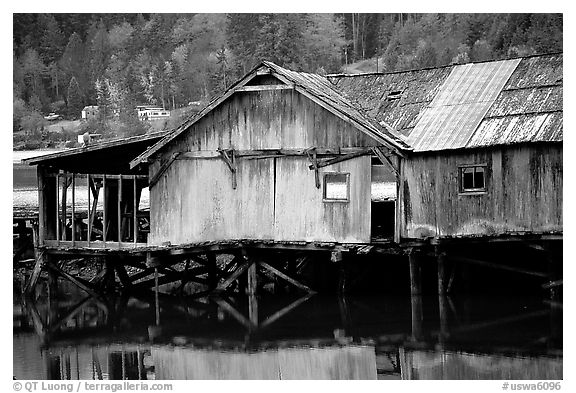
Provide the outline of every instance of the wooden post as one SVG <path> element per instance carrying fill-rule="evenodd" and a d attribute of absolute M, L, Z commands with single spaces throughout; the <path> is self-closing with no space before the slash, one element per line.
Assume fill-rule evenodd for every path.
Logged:
<path fill-rule="evenodd" d="M 61 213 L 61 240 L 67 240 L 66 222 L 67 216 L 67 189 L 69 184 L 68 181 L 68 175 L 69 174 L 65 173 L 63 179 L 62 189 L 62 193 L 61 198 L 62 198 L 61 207 L 62 212 Z"/>
<path fill-rule="evenodd" d="M 137 180 L 135 175 L 133 178 L 133 228 L 134 244 L 135 246 L 137 242 L 138 232 L 138 219 L 137 214 L 138 210 L 137 191 Z"/>
<path fill-rule="evenodd" d="M 88 195 L 87 196 L 88 200 L 87 207 L 87 237 L 88 247 L 90 247 L 91 235 L 91 221 L 92 223 L 91 214 L 91 178 L 89 173 L 87 176 L 87 191 Z"/>
<path fill-rule="evenodd" d="M 58 208 L 58 198 L 56 193 L 58 188 L 57 183 L 53 182 L 51 178 L 47 176 L 47 171 L 43 166 L 39 165 L 37 169 L 38 185 L 39 220 L 38 225 L 38 246 L 44 245 L 44 241 L 47 239 L 53 239 L 56 233 L 58 219 L 58 209 L 54 213 L 53 209 L 54 204 Z"/>
<path fill-rule="evenodd" d="M 155 322 L 156 326 L 160 326 L 160 317 L 159 298 L 159 294 L 158 273 L 158 269 L 156 266 L 154 269 L 155 290 Z"/>
<path fill-rule="evenodd" d="M 415 341 L 420 341 L 423 337 L 422 322 L 423 318 L 422 297 L 421 295 L 411 295 L 411 311 L 412 333 L 412 339 Z"/>
<path fill-rule="evenodd" d="M 47 262 L 47 255 L 44 250 L 40 250 L 36 256 L 36 260 L 34 268 L 25 289 L 25 293 L 28 295 L 33 295 L 34 291 L 42 270 Z"/>
<path fill-rule="evenodd" d="M 214 290 L 217 286 L 218 283 L 217 270 L 216 255 L 213 253 L 209 253 L 205 256 L 207 256 L 208 274 L 208 284 L 209 290 Z"/>
<path fill-rule="evenodd" d="M 93 197 L 94 199 L 92 205 L 92 214 L 88 224 L 89 226 L 89 231 L 91 237 L 92 230 L 97 212 L 97 207 L 100 191 L 100 186 L 97 186 L 95 181 L 92 178 L 93 190 Z"/>
<path fill-rule="evenodd" d="M 255 262 L 250 265 L 247 272 L 248 278 L 248 286 L 249 318 L 252 325 L 258 326 L 258 303 L 256 293 L 257 295 L 257 263 Z"/>
<path fill-rule="evenodd" d="M 122 214 L 121 210 L 122 190 L 122 175 L 120 175 L 118 181 L 117 203 L 117 221 L 118 219 L 117 225 L 118 241 L 119 247 L 122 240 Z"/>
<path fill-rule="evenodd" d="M 448 336 L 448 332 L 447 305 L 447 299 L 445 295 L 439 294 L 438 298 L 439 306 L 440 333 L 439 340 L 442 345 Z"/>
<path fill-rule="evenodd" d="M 72 211 L 71 222 L 72 232 L 71 236 L 72 240 L 72 244 L 73 248 L 75 246 L 76 236 L 75 214 L 75 175 L 73 172 L 72 177 Z"/>
<path fill-rule="evenodd" d="M 403 181 L 402 177 L 403 173 L 402 164 L 402 160 L 400 156 L 397 157 L 398 173 L 396 179 L 396 188 L 395 213 L 394 242 L 400 243 L 401 239 L 402 225 L 402 217 L 403 195 L 403 186 L 402 188 Z"/>
<path fill-rule="evenodd" d="M 107 219 L 107 203 L 106 198 L 107 200 L 106 191 L 106 176 L 104 173 L 103 178 L 102 190 L 103 200 L 103 239 L 104 247 L 106 247 L 107 227 L 108 226 Z"/>
<path fill-rule="evenodd" d="M 339 271 L 339 276 L 337 292 L 342 295 L 347 292 L 347 284 L 346 269 L 342 250 L 336 250 L 331 253 L 331 262 L 338 263 Z"/>
<path fill-rule="evenodd" d="M 57 244 L 59 245 L 61 238 L 60 231 L 61 233 L 61 225 L 60 212 L 59 199 L 60 177 L 58 173 L 57 173 L 55 178 L 56 182 L 56 198 L 55 205 L 56 231 L 56 236 Z M 40 209 L 40 213 L 42 213 L 42 209 Z M 42 190 L 43 188 L 44 187 L 40 188 Z M 45 220 L 40 220 L 43 221 Z"/>
<path fill-rule="evenodd" d="M 438 295 L 442 296 L 446 294 L 447 289 L 446 276 L 446 252 L 438 252 L 437 255 L 437 262 L 438 284 Z"/>
<path fill-rule="evenodd" d="M 411 249 L 409 253 L 410 282 L 411 295 L 421 295 L 422 292 L 421 287 L 421 265 L 420 261 L 421 257 L 417 253 L 417 249 Z"/>

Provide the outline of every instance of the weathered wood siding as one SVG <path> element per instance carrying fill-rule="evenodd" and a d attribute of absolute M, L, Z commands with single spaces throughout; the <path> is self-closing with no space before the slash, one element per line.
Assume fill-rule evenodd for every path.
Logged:
<path fill-rule="evenodd" d="M 519 231 L 545 232 L 552 231 L 562 231 L 562 144 L 531 145 L 491 148 L 414 155 L 403 161 L 403 220 L 402 237 L 417 238 L 431 236 L 474 235 L 478 234 L 493 235 Z M 487 164 L 487 193 L 479 195 L 469 195 L 459 194 L 458 166 L 465 164 Z"/>
<path fill-rule="evenodd" d="M 370 238 L 370 160 L 368 155 L 323 168 L 321 172 L 343 171 L 350 173 L 350 203 L 323 203 L 321 189 L 315 189 L 314 172 L 308 169 L 309 161 L 305 156 L 251 160 L 238 158 L 237 189 L 232 189 L 232 174 L 222 159 L 175 160 L 150 191 L 151 229 L 149 244 L 159 245 L 164 242 L 181 244 L 212 240 L 241 239 L 309 240 L 340 242 L 368 242 Z M 163 149 L 155 162 L 150 165 L 150 175 L 155 174 L 161 164 L 175 152 L 232 148 L 237 150 L 323 148 L 369 146 L 377 144 L 355 128 L 295 91 L 289 90 L 238 93 L 211 112 Z"/>
<path fill-rule="evenodd" d="M 337 172 L 350 173 L 350 202 L 323 202 L 323 184 L 319 190 L 315 186 L 315 172 L 308 169 L 309 161 L 305 158 L 294 158 L 290 157 L 277 159 L 276 170 L 275 240 L 316 240 L 334 242 L 369 242 L 371 227 L 371 205 L 370 201 L 371 171 L 370 156 L 363 156 L 320 169 L 320 179 L 323 183 L 323 174 L 329 172 Z"/>
<path fill-rule="evenodd" d="M 168 156 L 174 151 L 211 150 L 233 148 L 239 150 L 259 149 L 300 148 L 316 147 L 329 148 L 361 146 L 375 146 L 377 142 L 307 98 L 292 90 L 276 90 L 270 91 L 236 93 L 221 105 L 217 107 L 163 149 L 163 155 Z"/>

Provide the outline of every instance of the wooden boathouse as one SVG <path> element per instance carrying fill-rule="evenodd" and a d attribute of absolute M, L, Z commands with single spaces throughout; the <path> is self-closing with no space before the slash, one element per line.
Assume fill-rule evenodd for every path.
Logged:
<path fill-rule="evenodd" d="M 98 279 L 117 274 L 124 287 L 147 288 L 159 283 L 194 281 L 207 285 L 209 291 L 223 292 L 246 272 L 248 293 L 255 294 L 258 276 L 275 275 L 304 290 L 313 290 L 296 279 L 300 266 L 312 259 L 306 253 L 320 252 L 340 262 L 345 254 L 388 253 L 409 253 L 412 293 L 419 293 L 418 253 L 438 256 L 438 291 L 445 292 L 447 284 L 443 268 L 447 250 L 452 243 L 521 241 L 536 249 L 547 250 L 551 241 L 562 240 L 562 54 L 555 54 L 383 74 L 339 75 L 323 76 L 287 70 L 265 60 L 176 130 L 90 146 L 26 161 L 38 165 L 39 203 L 37 266 L 28 286 L 32 289 L 44 265 L 93 292 L 95 286 L 61 271 L 50 259 L 54 256 L 96 255 L 105 257 L 107 266 Z M 85 183 L 89 201 L 82 218 L 74 204 L 77 182 Z M 281 266 L 270 262 L 271 251 L 277 261 L 279 251 L 296 252 L 293 260 Z M 142 190 L 149 189 L 149 211 L 141 207 Z M 232 258 L 223 264 L 216 264 L 216 253 L 229 253 Z M 557 282 L 553 273 L 527 272 Z M 131 276 L 124 270 L 127 264 L 141 270 Z M 173 265 L 187 260 L 185 268 L 178 271 Z M 468 263 L 491 264 L 464 258 Z M 155 279 L 144 279 L 155 271 Z"/>

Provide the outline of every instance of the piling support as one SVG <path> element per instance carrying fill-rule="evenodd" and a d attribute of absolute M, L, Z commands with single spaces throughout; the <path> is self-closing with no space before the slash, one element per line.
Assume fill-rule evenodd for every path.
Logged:
<path fill-rule="evenodd" d="M 444 344 L 445 339 L 448 337 L 448 322 L 447 313 L 448 309 L 447 298 L 445 295 L 440 294 L 438 295 L 439 311 L 440 331 L 439 340 L 440 344 Z"/>
<path fill-rule="evenodd" d="M 208 286 L 210 291 L 214 290 L 217 286 L 218 283 L 217 270 L 216 255 L 213 253 L 209 253 L 205 256 L 207 257 L 208 277 Z"/>
<path fill-rule="evenodd" d="M 411 295 L 411 307 L 412 341 L 420 341 L 423 337 L 423 328 L 422 326 L 423 318 L 422 295 Z"/>
<path fill-rule="evenodd" d="M 160 315 L 159 298 L 159 294 L 158 273 L 158 269 L 156 266 L 154 269 L 155 290 L 155 322 L 156 326 L 160 326 Z"/>
<path fill-rule="evenodd" d="M 257 289 L 257 263 L 252 263 L 248 269 L 247 274 L 248 277 L 247 284 L 248 304 L 249 308 L 249 317 L 250 321 L 253 326 L 258 326 L 258 312 Z"/>
<path fill-rule="evenodd" d="M 337 292 L 341 295 L 345 294 L 347 291 L 347 275 L 345 263 L 343 253 L 341 250 L 336 250 L 331 253 L 331 262 L 338 264 L 339 270 L 339 276 Z"/>
<path fill-rule="evenodd" d="M 421 295 L 422 291 L 421 286 L 421 257 L 416 249 L 411 249 L 409 252 L 409 258 L 410 280 L 410 291 L 412 296 Z"/>
<path fill-rule="evenodd" d="M 438 295 L 443 296 L 447 293 L 446 270 L 446 253 L 442 251 L 437 253 L 437 263 L 438 285 Z"/>
<path fill-rule="evenodd" d="M 47 262 L 48 255 L 46 254 L 45 250 L 37 250 L 36 255 L 36 260 L 34 268 L 26 286 L 25 290 L 25 294 L 29 296 L 33 294 L 34 292 L 41 273 L 44 267 Z"/>

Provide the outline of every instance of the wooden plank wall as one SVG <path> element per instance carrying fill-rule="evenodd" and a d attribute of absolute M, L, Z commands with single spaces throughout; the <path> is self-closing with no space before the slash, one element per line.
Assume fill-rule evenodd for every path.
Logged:
<path fill-rule="evenodd" d="M 351 173 L 351 201 L 347 204 L 322 202 L 322 189 L 315 189 L 314 172 L 308 169 L 310 162 L 304 156 L 253 160 L 238 159 L 237 190 L 232 189 L 231 172 L 222 159 L 176 160 L 150 191 L 151 221 L 149 244 L 159 245 L 165 242 L 180 244 L 209 240 L 240 239 L 259 239 L 356 242 L 368 242 L 370 238 L 370 160 L 368 155 L 323 168 L 320 172 L 343 171 Z M 299 149 L 312 147 L 327 148 L 370 146 L 376 142 L 300 94 L 290 90 L 237 93 L 165 148 L 158 159 L 150 167 L 151 177 L 158 169 L 160 164 L 175 152 L 232 148 L 239 150 L 262 149 Z"/>
<path fill-rule="evenodd" d="M 323 174 L 327 172 L 339 172 L 350 173 L 350 199 L 349 203 L 335 202 L 323 202 L 323 184 L 320 189 L 315 188 L 314 172 L 308 169 L 309 162 L 306 158 L 294 157 L 289 157 L 277 159 L 276 181 L 275 240 L 303 240 L 310 241 L 315 240 L 331 242 L 369 242 L 371 230 L 371 211 L 370 194 L 371 168 L 369 156 L 363 156 L 320 169 L 320 179 L 323 183 Z"/>
<path fill-rule="evenodd" d="M 212 150 L 233 148 L 237 150 L 262 149 L 293 149 L 313 147 L 329 148 L 363 146 L 374 146 L 378 143 L 302 95 L 292 90 L 275 90 L 271 91 L 237 93 L 211 112 L 163 149 L 163 155 L 170 156 L 172 152 L 199 150 Z"/>
<path fill-rule="evenodd" d="M 532 144 L 527 145 L 448 152 L 420 154 L 403 161 L 404 176 L 403 185 L 403 208 L 404 214 L 402 236 L 406 238 L 418 238 L 432 236 L 470 235 L 474 234 L 495 235 L 518 231 L 546 232 L 551 231 L 562 231 L 562 144 Z M 487 165 L 487 193 L 480 195 L 459 195 L 458 165 L 475 163 Z"/>

